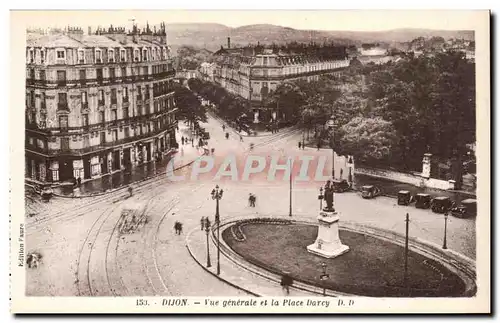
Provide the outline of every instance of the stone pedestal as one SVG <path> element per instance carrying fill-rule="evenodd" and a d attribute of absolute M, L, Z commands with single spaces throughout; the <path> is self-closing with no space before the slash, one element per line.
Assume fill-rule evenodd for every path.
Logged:
<path fill-rule="evenodd" d="M 333 211 L 332 212 L 322 211 L 318 217 L 319 224 L 318 231 L 318 235 L 316 240 L 312 245 L 307 246 L 307 250 L 312 253 L 327 258 L 335 258 L 349 251 L 349 247 L 341 243 L 339 236 L 339 216 L 337 212 Z"/>

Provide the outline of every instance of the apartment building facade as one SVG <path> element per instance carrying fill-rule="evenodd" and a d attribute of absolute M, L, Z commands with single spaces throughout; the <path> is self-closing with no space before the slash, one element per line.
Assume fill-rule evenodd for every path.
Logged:
<path fill-rule="evenodd" d="M 26 106 L 25 145 L 25 177 L 42 182 L 61 182 L 75 178 L 90 179 L 152 161 L 175 146 L 176 110 L 173 94 L 173 80 L 175 73 L 166 40 L 165 28 L 163 23 L 159 30 L 150 30 L 149 26 L 141 32 L 136 25 L 130 33 L 121 28 L 98 29 L 95 33 L 84 34 L 81 28 L 68 28 L 64 34 L 29 37 L 26 46 Z"/>
<path fill-rule="evenodd" d="M 337 54 L 331 55 L 327 59 L 309 55 L 294 53 L 287 53 L 270 49 L 255 50 L 255 48 L 230 48 L 230 40 L 228 40 L 228 48 L 222 48 L 214 54 L 216 57 L 213 69 L 213 80 L 229 92 L 242 97 L 248 100 L 253 117 L 254 123 L 265 122 L 278 118 L 275 112 L 267 111 L 263 105 L 264 98 L 282 83 L 301 79 L 309 81 L 318 80 L 323 74 L 338 74 L 351 64 L 345 48 L 341 48 Z"/>

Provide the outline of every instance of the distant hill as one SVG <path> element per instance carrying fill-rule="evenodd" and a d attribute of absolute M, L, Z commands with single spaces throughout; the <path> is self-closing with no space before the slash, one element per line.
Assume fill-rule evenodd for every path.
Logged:
<path fill-rule="evenodd" d="M 249 43 L 257 44 L 283 43 L 295 41 L 300 42 L 307 42 L 312 41 L 321 43 L 326 41 L 344 45 L 358 45 L 368 42 L 388 43 L 407 42 L 419 37 L 430 37 L 439 36 L 446 39 L 453 38 L 463 38 L 467 40 L 474 40 L 474 31 L 460 31 L 417 29 L 398 29 L 386 31 L 365 32 L 361 31 L 329 31 L 301 30 L 269 24 L 262 24 L 250 25 L 233 28 L 221 24 L 209 23 L 175 23 L 166 25 L 168 41 L 173 48 L 178 48 L 182 45 L 188 45 L 200 48 L 205 48 L 214 51 L 222 46 L 227 47 L 227 37 L 231 37 L 232 46 L 245 45 Z"/>

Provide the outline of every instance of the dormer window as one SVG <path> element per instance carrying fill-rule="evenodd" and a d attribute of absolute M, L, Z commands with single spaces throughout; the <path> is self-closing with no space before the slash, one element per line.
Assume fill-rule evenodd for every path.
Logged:
<path fill-rule="evenodd" d="M 147 61 L 148 60 L 147 57 L 147 53 L 148 53 L 146 48 L 144 48 L 143 51 L 143 61 Z"/>
<path fill-rule="evenodd" d="M 108 61 L 109 63 L 113 63 L 115 62 L 114 49 L 108 49 Z"/>
<path fill-rule="evenodd" d="M 41 62 L 41 64 L 44 64 L 45 62 L 45 48 L 42 48 L 40 52 Z"/>
<path fill-rule="evenodd" d="M 134 52 L 134 61 L 139 61 L 140 59 L 140 53 L 139 49 L 135 49 Z"/>
<path fill-rule="evenodd" d="M 85 53 L 84 49 L 78 49 L 78 64 L 85 64 Z"/>
<path fill-rule="evenodd" d="M 100 49 L 96 49 L 95 52 L 95 63 L 99 64 L 103 62 L 102 59 L 102 50 Z"/>
<path fill-rule="evenodd" d="M 120 60 L 121 62 L 125 62 L 126 60 L 126 50 L 124 49 L 120 49 Z"/>
<path fill-rule="evenodd" d="M 67 55 L 66 54 L 66 50 L 63 48 L 59 48 L 57 49 L 56 50 L 56 64 L 66 64 L 66 59 Z"/>
<path fill-rule="evenodd" d="M 65 56 L 65 51 L 63 50 L 57 50 L 57 59 L 63 59 L 67 58 Z"/>
<path fill-rule="evenodd" d="M 29 50 L 29 63 L 34 63 L 34 50 L 35 49 L 31 48 Z"/>

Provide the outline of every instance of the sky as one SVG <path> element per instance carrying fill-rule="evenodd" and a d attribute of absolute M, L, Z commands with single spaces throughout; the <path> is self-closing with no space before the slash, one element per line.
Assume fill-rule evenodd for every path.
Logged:
<path fill-rule="evenodd" d="M 252 11 L 222 11 L 218 10 L 194 11 L 168 10 L 156 11 L 133 11 L 129 10 L 109 11 L 103 10 L 99 11 L 23 11 L 13 12 L 13 16 L 22 15 L 25 21 L 29 22 L 28 26 L 39 27 L 61 27 L 69 25 L 82 27 L 86 32 L 87 26 L 107 26 L 111 24 L 128 28 L 133 24 L 129 19 L 134 19 L 139 25 L 148 22 L 155 25 L 163 21 L 167 23 L 218 23 L 233 27 L 252 24 L 272 24 L 299 29 L 329 30 L 375 31 L 403 28 L 416 28 L 454 30 L 472 30 L 482 15 L 483 19 L 488 13 L 484 11 L 412 11 L 358 10 L 330 11 L 326 10 L 290 11 L 274 11 L 270 10 Z"/>

